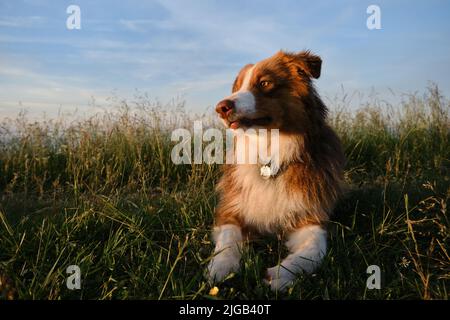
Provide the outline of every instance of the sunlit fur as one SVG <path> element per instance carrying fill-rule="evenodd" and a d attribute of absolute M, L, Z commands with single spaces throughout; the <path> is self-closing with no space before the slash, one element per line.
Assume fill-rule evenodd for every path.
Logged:
<path fill-rule="evenodd" d="M 250 88 L 255 97 L 257 116 L 270 116 L 273 122 L 265 127 L 280 129 L 280 161 L 284 168 L 275 179 L 262 179 L 258 165 L 224 165 L 222 177 L 217 186 L 220 198 L 216 211 L 216 225 L 236 223 L 246 229 L 255 229 L 259 231 L 287 231 L 308 223 L 322 224 L 326 222 L 341 191 L 341 182 L 344 157 L 339 140 L 325 121 L 327 109 L 313 87 L 311 79 L 313 71 L 308 69 L 308 61 L 315 61 L 319 58 L 307 52 L 292 54 L 280 52 L 270 58 L 259 62 L 253 71 Z M 233 92 L 238 91 L 249 66 L 245 66 L 240 72 L 233 86 Z M 272 88 L 258 88 L 261 79 L 270 79 Z"/>
<path fill-rule="evenodd" d="M 232 114 L 223 120 L 226 126 L 235 120 L 243 129 L 254 127 L 280 130 L 280 172 L 275 176 L 265 180 L 260 174 L 260 164 L 223 165 L 223 174 L 217 185 L 219 200 L 215 215 L 215 226 L 234 225 L 240 228 L 244 236 L 269 232 L 290 236 L 310 226 L 316 226 L 323 231 L 337 200 L 341 193 L 344 158 L 339 139 L 326 122 L 327 109 L 314 88 L 312 78 L 320 77 L 321 59 L 309 52 L 289 53 L 280 51 L 273 56 L 254 65 L 247 65 L 239 73 L 233 85 L 232 93 L 238 92 L 248 71 L 251 70 L 251 77 L 246 89 L 253 94 L 255 102 L 254 109 L 250 108 L 247 114 Z M 326 247 L 326 237 L 311 238 L 310 248 L 303 248 L 312 252 L 321 260 L 325 253 L 313 251 Z M 255 120 L 255 127 L 247 119 L 262 119 L 271 119 L 262 126 Z M 300 249 L 289 256 L 291 261 L 294 256 L 303 254 Z M 313 268 L 299 266 L 294 272 Z M 293 279 L 289 278 L 279 280 L 286 283 Z M 270 279 L 273 272 L 272 267 L 268 272 Z M 214 270 L 214 260 L 210 267 Z M 312 243 L 319 240 L 325 243 Z M 299 243 L 295 248 L 302 248 Z"/>

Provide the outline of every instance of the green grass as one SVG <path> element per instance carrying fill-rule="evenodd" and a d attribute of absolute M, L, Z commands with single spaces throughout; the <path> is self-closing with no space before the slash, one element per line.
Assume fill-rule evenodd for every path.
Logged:
<path fill-rule="evenodd" d="M 241 272 L 218 285 L 219 294 L 211 298 L 203 273 L 213 250 L 210 233 L 216 199 L 213 189 L 219 174 L 217 165 L 174 165 L 170 159 L 170 130 L 180 126 L 189 127 L 194 118 L 179 111 L 169 111 L 142 100 L 130 108 L 124 102 L 116 111 L 69 123 L 63 119 L 33 123 L 22 117 L 2 122 L 0 129 L 0 298 L 41 299 L 195 299 L 203 298 L 277 299 L 449 299 L 450 279 L 449 221 L 447 207 L 450 190 L 450 134 L 449 101 L 441 95 L 436 87 L 431 87 L 424 97 L 411 96 L 395 107 L 387 108 L 374 103 L 355 112 L 334 112 L 329 120 L 342 139 L 348 159 L 345 175 L 349 190 L 338 204 L 329 227 L 329 251 L 322 265 L 314 275 L 300 275 L 293 288 L 284 294 L 273 293 L 261 282 L 266 268 L 273 266 L 286 254 L 282 241 L 275 237 L 258 241 L 245 250 Z M 81 266 L 82 289 L 71 291 L 66 288 L 66 267 L 73 264 Z M 377 264 L 382 270 L 382 289 L 366 290 L 367 266 Z M 338 110 L 345 100 L 333 106 Z"/>

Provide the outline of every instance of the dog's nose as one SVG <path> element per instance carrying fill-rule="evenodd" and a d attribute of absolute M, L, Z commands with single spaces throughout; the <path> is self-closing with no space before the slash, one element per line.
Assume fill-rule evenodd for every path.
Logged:
<path fill-rule="evenodd" d="M 232 113 L 235 106 L 233 101 L 228 99 L 226 99 L 219 102 L 216 107 L 216 111 L 220 116 L 222 118 L 226 118 Z"/>

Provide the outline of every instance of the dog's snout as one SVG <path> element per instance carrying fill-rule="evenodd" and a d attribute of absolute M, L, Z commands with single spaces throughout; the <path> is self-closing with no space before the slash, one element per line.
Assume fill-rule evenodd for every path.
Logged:
<path fill-rule="evenodd" d="M 235 106 L 233 101 L 228 99 L 226 99 L 219 102 L 216 107 L 216 111 L 220 116 L 222 118 L 226 118 L 232 113 Z"/>

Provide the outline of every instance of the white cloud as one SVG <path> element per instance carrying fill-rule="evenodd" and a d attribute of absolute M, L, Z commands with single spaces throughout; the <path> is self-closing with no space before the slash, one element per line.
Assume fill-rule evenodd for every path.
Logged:
<path fill-rule="evenodd" d="M 156 21 L 147 19 L 137 19 L 133 20 L 125 19 L 119 19 L 119 24 L 129 31 L 142 32 L 148 31 L 149 27 L 153 27 L 157 25 L 160 22 Z"/>
<path fill-rule="evenodd" d="M 2 80 L 2 89 L 0 92 L 0 118 L 16 115 L 22 109 L 29 109 L 34 114 L 46 112 L 52 114 L 56 110 L 60 108 L 67 110 L 72 110 L 75 108 L 88 108 L 93 96 L 100 105 L 105 104 L 109 93 L 100 88 L 92 88 L 80 85 L 89 83 L 88 79 L 84 79 L 75 77 L 70 77 L 45 75 L 38 71 L 35 64 L 31 63 L 27 64 L 22 61 L 17 61 L 5 56 L 1 56 L 0 63 L 0 77 Z"/>
<path fill-rule="evenodd" d="M 0 26 L 4 27 L 23 28 L 35 27 L 42 24 L 46 21 L 46 18 L 41 16 L 27 16 L 25 17 L 21 16 L 17 16 L 15 17 L 0 17 Z"/>

